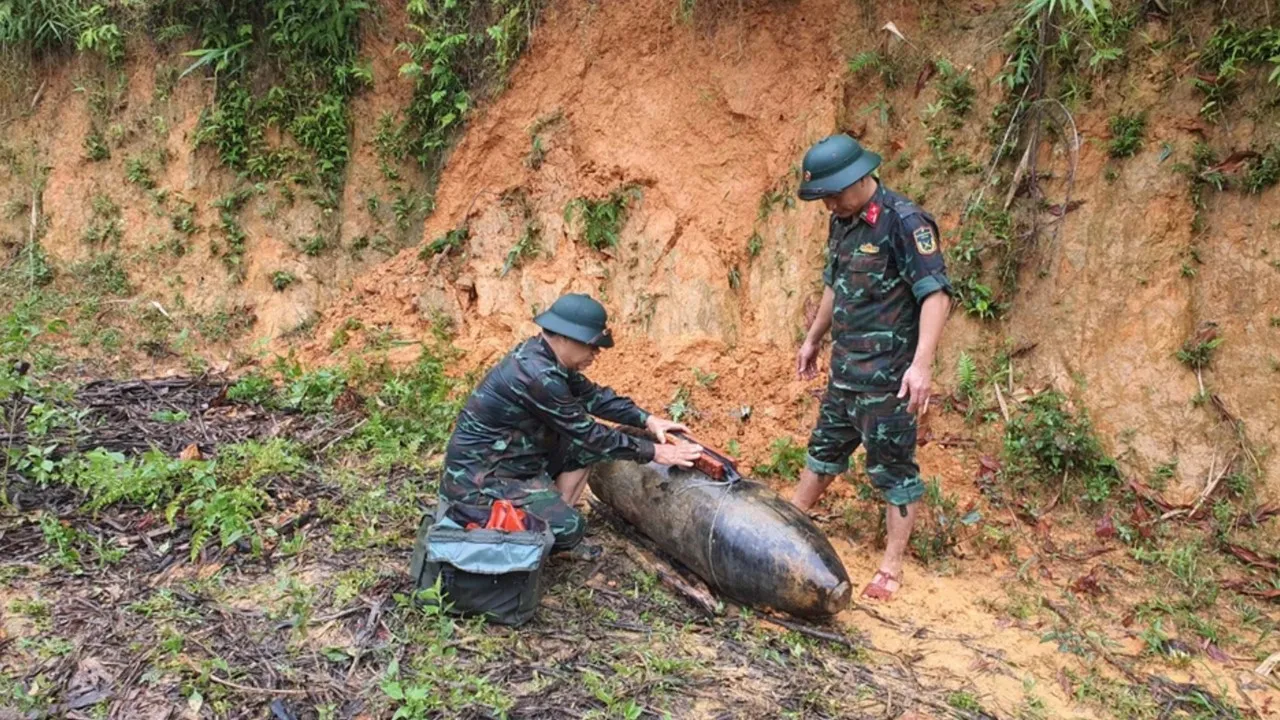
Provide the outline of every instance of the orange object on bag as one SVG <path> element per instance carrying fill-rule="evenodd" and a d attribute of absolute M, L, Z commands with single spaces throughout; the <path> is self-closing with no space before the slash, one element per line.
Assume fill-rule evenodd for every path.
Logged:
<path fill-rule="evenodd" d="M 526 512 L 514 507 L 509 500 L 496 500 L 493 504 L 487 528 L 509 531 L 523 531 L 527 529 L 525 522 Z"/>

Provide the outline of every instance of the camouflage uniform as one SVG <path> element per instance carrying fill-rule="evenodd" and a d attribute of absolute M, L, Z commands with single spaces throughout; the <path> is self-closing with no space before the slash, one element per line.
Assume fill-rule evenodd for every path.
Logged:
<path fill-rule="evenodd" d="M 650 414 L 610 389 L 596 385 L 580 373 L 564 369 L 541 334 L 524 341 L 493 367 L 469 398 L 458 419 L 447 448 L 440 494 L 447 501 L 484 505 L 503 498 L 548 522 L 556 537 L 555 550 L 573 548 L 585 534 L 585 523 L 578 511 L 564 503 L 554 487 L 554 476 L 609 459 L 623 459 L 646 463 L 653 459 L 654 447 L 650 441 L 621 432 L 596 422 L 591 415 L 624 425 L 643 427 Z"/>
<path fill-rule="evenodd" d="M 880 185 L 860 215 L 847 221 L 831 216 L 828 255 L 822 279 L 834 292 L 832 331 L 833 345 L 829 383 L 808 448 L 807 467 L 820 474 L 837 475 L 848 469 L 849 459 L 860 443 L 866 447 L 868 476 L 890 505 L 907 505 L 924 493 L 915 458 L 916 416 L 906 410 L 908 398 L 897 398 L 903 375 L 912 362 L 918 340 L 921 302 L 934 291 L 953 292 L 945 270 L 935 219 L 908 199 Z"/>

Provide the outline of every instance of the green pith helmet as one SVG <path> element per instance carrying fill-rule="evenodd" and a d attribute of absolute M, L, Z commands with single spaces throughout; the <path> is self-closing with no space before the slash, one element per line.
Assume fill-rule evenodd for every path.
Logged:
<path fill-rule="evenodd" d="M 812 146 L 805 155 L 803 162 L 803 180 L 799 188 L 799 197 L 807 202 L 837 193 L 861 179 L 880 165 L 881 157 L 875 153 L 864 149 L 858 142 L 848 135 L 842 133 L 827 137 Z"/>
<path fill-rule="evenodd" d="M 535 324 L 547 330 L 583 343 L 603 348 L 614 347 L 610 331 L 607 327 L 607 312 L 601 304 L 586 294 L 566 294 L 555 301 L 550 308 L 534 318 Z"/>

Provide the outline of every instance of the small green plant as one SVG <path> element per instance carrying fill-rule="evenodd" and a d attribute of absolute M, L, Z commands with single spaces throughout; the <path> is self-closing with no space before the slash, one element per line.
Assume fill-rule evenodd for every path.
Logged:
<path fill-rule="evenodd" d="M 1215 337 L 1207 340 L 1191 338 L 1184 342 L 1183 346 L 1176 354 L 1176 358 L 1190 369 L 1198 371 L 1208 367 L 1211 363 L 1213 354 L 1223 341 L 1222 337 Z"/>
<path fill-rule="evenodd" d="M 519 238 L 514 246 L 508 251 L 502 268 L 499 273 L 502 278 L 513 269 L 521 267 L 527 259 L 536 258 L 541 247 L 541 226 L 535 217 L 529 217 L 526 222 Z"/>
<path fill-rule="evenodd" d="M 956 393 L 960 399 L 969 402 L 976 398 L 978 390 L 978 370 L 975 362 L 966 352 L 961 351 L 957 357 L 956 378 Z"/>
<path fill-rule="evenodd" d="M 118 253 L 112 252 L 96 254 L 92 259 L 72 267 L 72 274 L 79 278 L 86 289 L 93 293 L 114 295 L 120 297 L 127 297 L 133 293 L 128 273 L 125 269 Z"/>
<path fill-rule="evenodd" d="M 1244 188 L 1251 194 L 1258 194 L 1280 182 L 1280 144 L 1272 147 L 1263 155 L 1250 161 L 1244 177 Z M 1280 65 L 1276 66 L 1280 73 Z"/>
<path fill-rule="evenodd" d="M 774 440 L 770 446 L 771 456 L 769 462 L 754 467 L 754 474 L 765 477 L 777 477 L 790 481 L 794 481 L 804 466 L 807 452 L 805 447 L 795 445 L 791 437 L 783 437 Z"/>
<path fill-rule="evenodd" d="M 274 290 L 278 292 L 282 292 L 292 285 L 297 281 L 297 276 L 287 271 L 280 270 L 273 272 L 271 278 L 271 283 Z"/>
<path fill-rule="evenodd" d="M 699 368 L 695 367 L 692 371 L 697 385 L 702 388 L 706 389 L 711 387 L 718 377 L 718 374 L 713 372 L 709 373 L 705 373 Z"/>
<path fill-rule="evenodd" d="M 961 525 L 972 525 L 982 518 L 976 510 L 961 517 L 954 497 L 944 494 L 939 479 L 933 478 L 925 483 L 921 522 L 911 539 L 911 546 L 917 558 L 928 566 L 942 560 L 948 556 L 959 541 L 959 529 Z"/>
<path fill-rule="evenodd" d="M 333 334 L 330 339 L 329 348 L 332 352 L 344 347 L 350 342 L 350 333 L 357 330 L 363 329 L 363 324 L 354 318 L 348 318 Z"/>
<path fill-rule="evenodd" d="M 1109 154 L 1114 158 L 1125 158 L 1133 156 L 1141 146 L 1146 129 L 1147 119 L 1145 112 L 1130 114 L 1117 114 L 1109 119 L 1108 125 L 1111 136 L 1109 147 Z"/>
<path fill-rule="evenodd" d="M 196 327 L 203 337 L 209 341 L 218 342 L 237 339 L 243 336 L 256 323 L 257 318 L 251 307 L 244 305 L 229 307 L 220 307 L 213 312 L 196 318 Z"/>
<path fill-rule="evenodd" d="M 321 255 L 330 247 L 331 243 L 330 239 L 321 233 L 309 236 L 305 236 L 299 239 L 298 244 L 300 251 L 305 255 L 309 257 L 317 257 Z"/>
<path fill-rule="evenodd" d="M 545 158 L 546 152 L 543 132 L 561 123 L 563 119 L 563 111 L 557 110 L 540 117 L 529 127 L 528 132 L 531 146 L 525 160 L 525 165 L 530 168 L 536 170 L 540 168 Z"/>
<path fill-rule="evenodd" d="M 747 247 L 748 255 L 752 258 L 757 257 L 763 248 L 763 239 L 759 232 L 755 231 L 748 240 Z"/>
<path fill-rule="evenodd" d="M 422 248 L 418 258 L 425 261 L 441 253 L 446 253 L 462 247 L 469 237 L 469 227 L 466 223 L 447 232 Z"/>
<path fill-rule="evenodd" d="M 936 63 L 942 77 L 939 90 L 939 102 L 952 116 L 954 124 L 959 122 L 970 110 L 976 95 L 976 91 L 969 78 L 969 71 L 958 72 L 951 63 L 940 58 Z"/>
<path fill-rule="evenodd" d="M 140 186 L 148 190 L 154 189 L 156 185 L 149 166 L 142 158 L 136 157 L 131 157 L 126 160 L 126 178 L 129 182 Z"/>
<path fill-rule="evenodd" d="M 151 419 L 158 422 L 167 423 L 179 423 L 184 422 L 189 419 L 189 415 L 186 411 L 164 410 L 159 410 L 151 413 Z"/>
<path fill-rule="evenodd" d="M 246 251 L 247 235 L 239 223 L 239 213 L 254 191 L 249 187 L 242 187 L 215 200 L 211 205 L 219 211 L 220 227 L 227 247 L 220 254 L 224 265 L 237 281 L 242 280 L 244 271 L 243 258 Z"/>
<path fill-rule="evenodd" d="M 1023 412 L 1012 417 L 1006 427 L 1004 437 L 1005 465 L 1001 473 L 1014 480 L 1016 489 L 1028 488 L 1034 483 L 1045 483 L 1051 491 L 1077 488 L 1085 500 L 1095 505 L 1106 500 L 1121 480 L 1114 460 L 1105 453 L 1086 415 L 1071 412 L 1066 398 L 1055 391 L 1047 391 L 1034 396 L 1026 401 Z"/>
<path fill-rule="evenodd" d="M 982 708 L 976 697 L 971 693 L 963 691 L 953 691 L 947 697 L 947 704 L 958 710 L 973 712 L 980 712 Z"/>
<path fill-rule="evenodd" d="M 541 135 L 531 135 L 531 147 L 525 159 L 525 165 L 530 168 L 536 170 L 540 168 L 545 158 L 546 151 L 543 145 L 543 139 Z"/>
<path fill-rule="evenodd" d="M 612 191 L 607 198 L 595 200 L 583 197 L 576 198 L 566 205 L 564 215 L 566 223 L 571 224 L 575 215 L 580 217 L 583 228 L 582 235 L 588 246 L 598 251 L 617 246 L 620 232 L 626 221 L 630 204 L 639 199 L 639 190 L 637 186 L 624 186 Z"/>
<path fill-rule="evenodd" d="M 690 418 L 697 416 L 697 411 L 693 406 L 691 401 L 689 388 L 682 384 L 677 389 L 671 401 L 666 408 L 671 419 L 677 422 L 684 422 Z"/>
<path fill-rule="evenodd" d="M 123 230 L 120 219 L 121 215 L 120 209 L 107 195 L 99 194 L 92 198 L 92 213 L 89 225 L 85 230 L 82 238 L 85 243 L 94 247 L 99 247 L 107 245 L 117 246 L 123 237 Z"/>
<path fill-rule="evenodd" d="M 249 375 L 240 379 L 227 390 L 227 398 L 232 401 L 261 406 L 269 408 L 273 406 L 276 393 L 274 384 L 266 377 L 259 375 Z"/>
<path fill-rule="evenodd" d="M 171 218 L 171 225 L 174 230 L 187 236 L 194 234 L 198 228 L 195 223 L 194 216 L 195 206 L 190 203 L 180 201 L 178 210 L 174 212 Z"/>
<path fill-rule="evenodd" d="M 873 72 L 877 74 L 886 88 L 897 88 L 901 82 L 903 69 L 900 62 L 896 61 L 893 56 L 883 55 L 875 51 L 864 51 L 856 54 L 847 62 L 847 70 L 852 75 L 856 75 Z"/>
<path fill-rule="evenodd" d="M 97 162 L 103 161 L 110 158 L 110 151 L 105 139 L 101 131 L 96 124 L 92 125 L 84 140 L 84 147 L 86 156 L 90 161 Z"/>

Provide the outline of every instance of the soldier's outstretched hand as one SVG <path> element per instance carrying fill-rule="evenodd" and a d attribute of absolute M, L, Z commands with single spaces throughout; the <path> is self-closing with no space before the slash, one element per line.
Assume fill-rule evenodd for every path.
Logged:
<path fill-rule="evenodd" d="M 813 378 L 816 374 L 816 363 L 818 352 L 817 346 L 806 339 L 797 353 L 797 374 L 801 379 L 808 380 Z"/>
<path fill-rule="evenodd" d="M 907 408 L 907 412 L 913 413 L 918 410 L 922 413 L 927 411 L 931 388 L 931 374 L 928 369 L 918 367 L 913 364 L 905 371 L 897 398 L 909 397 Z"/>

